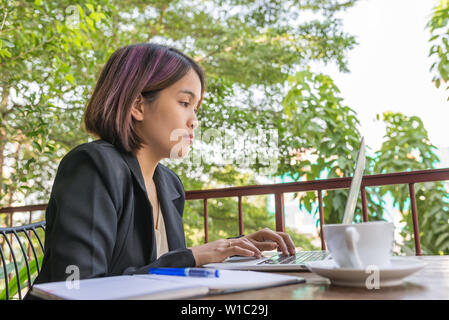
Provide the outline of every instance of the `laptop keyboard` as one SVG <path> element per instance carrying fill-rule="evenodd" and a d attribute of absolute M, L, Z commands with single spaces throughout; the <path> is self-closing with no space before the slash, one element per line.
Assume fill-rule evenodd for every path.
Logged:
<path fill-rule="evenodd" d="M 281 253 L 257 264 L 259 265 L 268 264 L 303 264 L 306 262 L 326 259 L 329 255 L 329 251 L 301 251 L 296 253 L 296 255 L 286 256 Z"/>

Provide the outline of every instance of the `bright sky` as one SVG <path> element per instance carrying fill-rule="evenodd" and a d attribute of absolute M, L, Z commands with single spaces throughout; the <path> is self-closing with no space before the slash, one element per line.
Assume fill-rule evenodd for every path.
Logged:
<path fill-rule="evenodd" d="M 343 21 L 343 29 L 356 37 L 358 44 L 348 55 L 350 73 L 344 74 L 339 72 L 337 67 L 327 67 L 321 71 L 330 74 L 340 89 L 346 104 L 355 110 L 361 123 L 361 132 L 365 137 L 367 144 L 376 151 L 382 143 L 385 127 L 374 119 L 376 115 L 389 110 L 410 116 L 415 115 L 422 119 L 433 144 L 449 155 L 449 139 L 448 130 L 449 112 L 448 91 L 436 89 L 431 80 L 432 76 L 429 70 L 433 60 L 428 57 L 430 46 L 428 41 L 430 33 L 425 27 L 437 0 L 360 0 L 358 4 L 339 15 Z"/>

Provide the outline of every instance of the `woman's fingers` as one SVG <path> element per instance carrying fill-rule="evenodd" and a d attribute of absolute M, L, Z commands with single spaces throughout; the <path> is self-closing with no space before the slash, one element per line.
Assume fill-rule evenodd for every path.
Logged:
<path fill-rule="evenodd" d="M 259 259 L 262 255 L 261 251 L 268 250 L 272 250 L 278 248 L 284 255 L 295 254 L 295 247 L 289 235 L 283 232 L 275 232 L 270 229 L 266 228 L 262 230 L 260 230 L 249 236 L 236 239 L 221 239 L 209 244 L 193 248 L 195 258 L 204 263 L 225 261 L 224 260 L 228 257 L 235 255 L 246 256 L 253 256 Z"/>
<path fill-rule="evenodd" d="M 275 232 L 270 229 L 267 228 L 263 230 L 264 232 L 264 239 L 266 240 L 270 240 L 274 241 L 279 245 L 278 249 L 285 255 L 289 255 L 289 252 L 291 252 L 288 247 L 285 241 L 284 242 L 284 237 L 282 232 Z M 294 246 L 292 243 L 293 247 L 293 251 L 294 250 Z"/>
<path fill-rule="evenodd" d="M 293 242 L 289 234 L 282 232 L 278 232 L 278 233 L 283 239 L 287 247 L 289 252 L 291 255 L 295 255 L 296 254 L 296 250 Z"/>
<path fill-rule="evenodd" d="M 234 246 L 230 248 L 229 249 L 227 252 L 227 256 L 239 255 L 242 256 L 253 256 L 255 255 L 254 251 L 249 250 L 238 246 Z"/>
<path fill-rule="evenodd" d="M 254 255 L 257 259 L 261 257 L 261 252 L 253 243 L 246 239 L 230 239 L 230 249 L 232 249 L 236 248 L 251 252 L 251 254 L 243 254 L 246 256 L 250 255 Z M 238 253 L 233 253 L 230 255 L 241 255 Z"/>
<path fill-rule="evenodd" d="M 260 241 L 255 240 L 251 240 L 256 247 L 261 251 L 269 251 L 278 248 L 278 244 L 276 242 L 272 241 L 271 240 L 262 242 Z"/>

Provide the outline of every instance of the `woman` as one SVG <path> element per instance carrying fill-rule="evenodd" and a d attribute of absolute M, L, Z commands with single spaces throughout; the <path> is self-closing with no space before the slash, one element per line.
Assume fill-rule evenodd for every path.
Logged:
<path fill-rule="evenodd" d="M 198 124 L 197 113 L 202 102 L 205 89 L 204 74 L 200 66 L 187 56 L 172 47 L 150 43 L 125 46 L 112 54 L 103 69 L 85 112 L 84 121 L 86 129 L 101 139 L 77 146 L 62 159 L 57 172 L 46 212 L 46 222 L 45 249 L 42 270 L 34 283 L 63 281 L 76 272 L 80 279 L 127 274 L 147 273 L 149 267 L 192 267 L 214 262 L 220 262 L 232 255 L 261 257 L 261 251 L 278 249 L 287 255 L 296 253 L 293 242 L 287 234 L 266 229 L 238 238 L 218 240 L 207 244 L 186 248 L 182 217 L 185 199 L 183 184 L 175 173 L 158 162 L 163 159 L 185 157 L 193 140 L 194 130 Z"/>

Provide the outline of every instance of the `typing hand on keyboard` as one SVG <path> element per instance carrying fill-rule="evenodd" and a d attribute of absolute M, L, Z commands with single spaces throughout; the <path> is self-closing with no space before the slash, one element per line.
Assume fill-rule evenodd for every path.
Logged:
<path fill-rule="evenodd" d="M 290 256 L 286 256 L 282 254 L 279 254 L 271 258 L 260 263 L 261 264 L 303 264 L 306 262 L 326 259 L 330 254 L 326 251 L 299 251 L 294 255 Z"/>
<path fill-rule="evenodd" d="M 268 228 L 265 228 L 244 237 L 253 243 L 260 251 L 273 250 L 277 248 L 286 256 L 292 255 L 294 256 L 296 252 L 294 243 L 291 238 L 287 233 L 283 232 L 276 232 Z"/>

